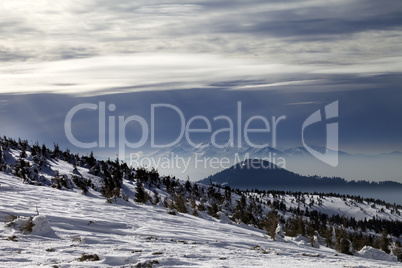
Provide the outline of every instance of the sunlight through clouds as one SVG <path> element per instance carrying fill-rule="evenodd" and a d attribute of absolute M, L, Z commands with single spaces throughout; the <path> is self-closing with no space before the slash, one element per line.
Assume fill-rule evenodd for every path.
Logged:
<path fill-rule="evenodd" d="M 2 81 L 0 88 L 2 93 L 35 93 L 44 92 L 78 94 L 105 94 L 119 91 L 119 88 L 124 88 L 123 92 L 159 90 L 186 89 L 208 87 L 209 84 L 238 80 L 263 80 L 267 74 L 295 73 L 309 71 L 310 67 L 294 66 L 279 64 L 267 64 L 257 60 L 226 58 L 218 55 L 206 54 L 134 54 L 130 55 L 124 55 L 106 56 L 41 63 L 20 63 L 1 67 L 2 73 L 0 77 Z"/>
<path fill-rule="evenodd" d="M 225 88 L 240 90 L 285 87 L 300 84 L 309 84 L 311 80 L 324 81 L 330 75 L 348 74 L 357 75 L 369 75 L 387 72 L 401 72 L 400 60 L 401 24 L 397 11 L 401 4 L 383 5 L 376 1 L 256 1 L 192 1 L 188 3 L 181 3 L 171 0 L 162 3 L 151 1 L 113 1 L 99 0 L 54 2 L 45 0 L 33 1 L 5 1 L 0 4 L 0 33 L 2 40 L 0 47 L 1 93 L 33 93 L 44 92 L 93 95 L 137 91 L 207 88 L 214 84 L 242 80 L 260 82 Z"/>
<path fill-rule="evenodd" d="M 401 72 L 401 65 L 398 58 L 386 59 L 365 62 L 347 66 L 339 67 L 328 65 L 298 65 L 270 63 L 255 59 L 235 58 L 230 58 L 212 54 L 168 54 L 156 53 L 150 54 L 140 53 L 132 54 L 103 56 L 47 62 L 9 63 L 0 67 L 1 72 L 0 77 L 1 81 L 0 92 L 16 94 L 23 93 L 52 93 L 86 95 L 100 95 L 114 93 L 123 93 L 140 91 L 190 89 L 197 88 L 210 88 L 219 83 L 228 83 L 238 80 L 242 80 L 243 84 L 231 86 L 227 85 L 218 86 L 225 89 L 244 90 L 256 90 L 291 86 L 323 84 L 327 80 L 322 74 L 349 74 L 372 75 L 389 72 Z M 250 84 L 246 81 L 259 81 Z"/>

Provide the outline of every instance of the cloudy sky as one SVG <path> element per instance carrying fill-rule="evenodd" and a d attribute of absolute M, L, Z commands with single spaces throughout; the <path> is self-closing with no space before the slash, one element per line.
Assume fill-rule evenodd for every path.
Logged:
<path fill-rule="evenodd" d="M 68 111 L 76 105 L 84 103 L 115 105 L 114 111 L 109 111 L 108 116 L 124 116 L 139 115 L 150 121 L 150 105 L 157 103 L 166 103 L 177 106 L 188 119 L 198 114 L 207 118 L 224 115 L 234 119 L 238 102 L 242 103 L 244 117 L 259 115 L 269 118 L 285 115 L 286 119 L 278 132 L 278 146 L 282 148 L 301 145 L 300 129 L 303 122 L 310 114 L 332 102 L 339 100 L 339 149 L 353 153 L 376 153 L 402 150 L 402 48 L 402 2 L 397 0 L 275 1 L 252 0 L 202 1 L 101 0 L 65 1 L 5 1 L 0 3 L 0 110 L 1 134 L 51 144 L 57 142 L 78 152 L 82 152 L 67 140 L 64 129 L 64 121 Z M 96 112 L 79 112 L 74 120 L 74 134 L 84 141 L 92 141 L 98 138 L 98 121 Z M 172 140 L 177 135 L 175 119 L 168 113 L 161 113 L 157 128 L 160 140 Z M 322 133 L 318 129 L 309 134 L 312 143 L 322 143 Z M 133 125 L 128 139 L 136 140 L 138 133 Z M 113 154 L 109 151 L 98 149 L 98 155 Z M 266 137 L 256 135 L 255 139 L 261 141 Z"/>

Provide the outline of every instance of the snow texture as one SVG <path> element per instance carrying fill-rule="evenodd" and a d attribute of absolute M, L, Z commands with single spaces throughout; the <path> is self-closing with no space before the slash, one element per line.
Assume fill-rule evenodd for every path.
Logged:
<path fill-rule="evenodd" d="M 221 220 L 210 217 L 201 218 L 186 214 L 169 215 L 165 207 L 139 204 L 119 200 L 115 203 L 106 203 L 104 197 L 91 189 L 87 195 L 83 195 L 78 189 L 70 190 L 62 190 L 25 184 L 17 177 L 0 173 L 0 219 L 5 219 L 11 215 L 19 216 L 16 222 L 18 226 L 7 227 L 6 223 L 0 223 L 0 267 L 36 267 L 40 266 L 51 267 L 55 265 L 59 267 L 137 267 L 137 265 L 147 265 L 157 267 L 325 267 L 400 267 L 400 263 L 394 262 L 379 251 L 369 248 L 361 251 L 359 256 L 352 256 L 341 254 L 323 246 L 313 248 L 305 238 L 290 239 L 286 237 L 282 240 L 275 241 L 268 237 L 264 231 L 242 224 L 235 224 L 221 214 Z M 33 225 L 31 233 L 19 231 L 31 217 Z M 94 254 L 99 257 L 99 261 L 80 261 L 80 257 Z M 73 168 L 59 161 L 54 164 L 67 171 L 72 172 Z M 124 187 L 127 191 L 135 192 L 135 185 L 124 181 Z M 37 216 L 36 206 L 40 212 Z"/>

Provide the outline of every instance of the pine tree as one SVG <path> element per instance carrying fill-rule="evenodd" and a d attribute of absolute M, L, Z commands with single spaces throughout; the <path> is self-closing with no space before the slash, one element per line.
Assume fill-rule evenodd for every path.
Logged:
<path fill-rule="evenodd" d="M 187 177 L 187 179 L 185 183 L 185 188 L 187 193 L 188 192 L 190 195 L 191 193 L 192 188 L 191 183 L 189 177 Z"/>
<path fill-rule="evenodd" d="M 191 200 L 191 207 L 193 211 L 192 214 L 194 216 L 198 216 L 197 207 L 196 209 L 197 205 L 196 207 L 196 202 L 194 198 L 194 196 Z"/>
<path fill-rule="evenodd" d="M 348 240 L 348 236 L 346 231 L 343 227 L 341 228 L 337 228 L 335 231 L 336 240 L 335 244 L 335 248 L 338 252 L 350 255 L 352 255 L 352 253 L 350 250 L 350 241 Z"/>
<path fill-rule="evenodd" d="M 229 201 L 231 201 L 231 188 L 229 186 L 225 186 L 225 199 Z"/>
<path fill-rule="evenodd" d="M 205 206 L 203 202 L 201 201 L 198 205 L 197 207 L 198 211 L 202 211 L 200 212 L 205 211 Z"/>
<path fill-rule="evenodd" d="M 144 203 L 148 200 L 148 196 L 146 192 L 145 191 L 144 187 L 141 182 L 137 182 L 136 188 L 136 192 L 135 196 L 134 201 L 140 203 Z"/>
<path fill-rule="evenodd" d="M 178 212 L 183 213 L 187 213 L 186 203 L 184 198 L 182 194 L 180 193 L 175 196 L 175 206 Z"/>
<path fill-rule="evenodd" d="M 261 227 L 265 229 L 270 237 L 275 240 L 276 238 L 276 229 L 279 222 L 278 217 L 276 210 L 275 211 L 274 209 L 270 211 L 260 225 L 262 225 Z"/>
<path fill-rule="evenodd" d="M 325 243 L 327 247 L 332 248 L 334 247 L 334 243 L 333 238 L 334 236 L 333 229 L 331 226 L 328 230 L 327 228 L 326 231 L 324 235 L 325 237 Z"/>
<path fill-rule="evenodd" d="M 155 188 L 154 193 L 154 200 L 153 204 L 156 205 L 160 202 L 159 194 L 157 192 Z"/>
<path fill-rule="evenodd" d="M 213 217 L 218 218 L 218 214 L 217 214 L 220 210 L 216 202 L 213 202 L 212 205 L 207 207 L 208 211 L 207 211 L 209 215 L 211 215 Z"/>
<path fill-rule="evenodd" d="M 305 236 L 306 234 L 306 230 L 305 223 L 302 216 L 297 216 L 296 219 L 296 223 L 297 221 L 296 226 L 297 226 L 296 233 L 300 235 Z"/>
<path fill-rule="evenodd" d="M 94 167 L 96 163 L 96 159 L 94 157 L 93 150 L 92 152 L 91 150 L 90 155 L 87 161 L 87 162 L 90 168 Z"/>
<path fill-rule="evenodd" d="M 397 258 L 399 262 L 402 262 L 402 248 L 397 245 L 396 245 L 394 249 L 393 248 L 393 253 Z"/>
<path fill-rule="evenodd" d="M 381 237 L 377 238 L 378 240 L 379 238 L 379 248 L 383 251 L 389 254 L 390 252 L 389 248 L 391 240 L 388 238 L 388 235 L 386 229 L 383 230 Z"/>

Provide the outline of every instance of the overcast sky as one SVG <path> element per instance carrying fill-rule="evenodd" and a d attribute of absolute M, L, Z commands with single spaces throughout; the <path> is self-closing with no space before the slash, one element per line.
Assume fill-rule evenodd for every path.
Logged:
<path fill-rule="evenodd" d="M 401 73 L 401 36 L 402 3 L 398 1 L 357 1 L 353 0 L 319 1 L 168 1 L 108 1 L 104 0 L 66 1 L 2 1 L 0 8 L 0 42 L 1 78 L 0 93 L 26 93 L 49 92 L 87 95 L 146 90 L 190 89 L 196 87 L 208 87 L 213 83 L 237 80 L 257 80 L 262 89 L 292 81 L 292 85 L 301 85 L 333 82 L 330 75 L 341 74 L 357 76 L 369 76 L 387 73 Z M 256 89 L 246 83 L 226 88 L 243 90 Z"/>
<path fill-rule="evenodd" d="M 179 107 L 187 117 L 202 115 L 210 118 L 219 115 L 235 116 L 237 102 L 243 102 L 245 115 L 288 116 L 279 133 L 280 146 L 284 148 L 301 144 L 300 135 L 301 123 L 312 113 L 330 103 L 339 100 L 340 149 L 350 152 L 376 153 L 402 150 L 402 53 L 402 2 L 397 0 L 271 1 L 254 0 L 200 1 L 132 1 L 83 0 L 79 1 L 6 1 L 0 3 L 0 110 L 1 134 L 49 143 L 58 142 L 67 147 L 71 147 L 64 134 L 64 120 L 69 109 L 80 103 L 98 103 L 102 101 L 116 106 L 114 116 L 139 114 L 148 120 L 151 104 L 164 102 Z M 89 141 L 96 138 L 97 120 L 93 114 L 81 113 L 74 123 L 81 127 L 74 133 Z M 170 126 L 173 121 L 162 116 L 160 129 L 166 139 L 176 135 Z M 311 132 L 313 144 L 315 134 Z"/>

